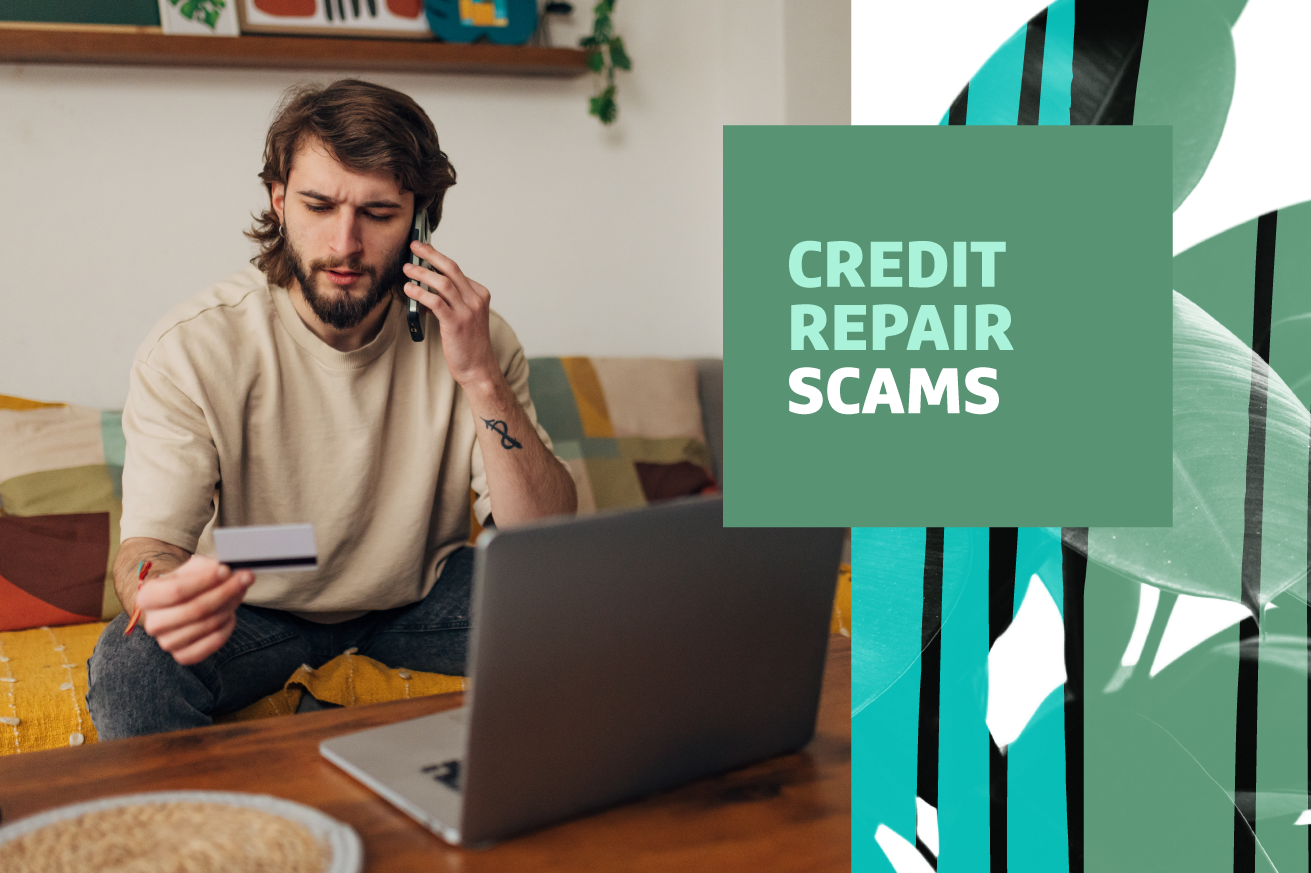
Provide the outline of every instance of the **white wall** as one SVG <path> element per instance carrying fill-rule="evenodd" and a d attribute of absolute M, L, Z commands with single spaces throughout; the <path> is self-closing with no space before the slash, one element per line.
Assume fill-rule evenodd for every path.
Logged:
<path fill-rule="evenodd" d="M 409 92 L 430 113 L 460 178 L 448 197 L 436 243 L 493 292 L 493 304 L 514 326 L 530 355 L 559 354 L 696 356 L 722 354 L 721 257 L 721 124 L 783 122 L 791 114 L 789 95 L 815 93 L 820 83 L 846 78 L 847 55 L 832 51 L 785 63 L 785 0 L 626 0 L 615 17 L 636 67 L 619 81 L 620 122 L 607 130 L 585 112 L 592 80 L 369 74 L 363 77 Z M 331 74 L 0 64 L 0 392 L 113 409 L 123 402 L 132 351 L 166 309 L 244 265 L 253 250 L 240 233 L 267 199 L 256 177 L 269 116 L 283 89 L 297 81 L 334 79 Z M 590 22 L 589 3 L 576 3 L 574 33 L 556 29 L 555 44 L 570 45 Z M 811 0 L 832 21 L 846 18 L 847 0 Z"/>
<path fill-rule="evenodd" d="M 851 124 L 851 0 L 785 0 L 783 14 L 785 77 L 784 87 L 785 119 L 787 124 Z"/>

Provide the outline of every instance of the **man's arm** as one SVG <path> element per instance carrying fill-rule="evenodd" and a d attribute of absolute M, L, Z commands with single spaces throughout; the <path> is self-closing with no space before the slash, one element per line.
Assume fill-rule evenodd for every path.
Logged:
<path fill-rule="evenodd" d="M 575 513 L 577 504 L 576 489 L 571 475 L 545 446 L 504 376 L 497 370 L 497 378 L 475 386 L 465 386 L 465 392 L 476 421 L 479 446 L 483 457 L 489 491 L 495 495 L 496 524 L 507 527 L 544 516 Z"/>
<path fill-rule="evenodd" d="M 146 581 L 151 583 L 140 590 L 144 630 L 180 663 L 186 665 L 198 663 L 220 648 L 235 627 L 235 612 L 255 578 L 249 570 L 232 572 L 230 568 L 210 558 L 191 555 L 181 548 L 156 539 L 137 537 L 122 542 L 114 568 L 115 587 L 126 612 L 132 613 L 138 601 L 137 564 L 148 560 L 153 564 Z"/>
<path fill-rule="evenodd" d="M 115 590 L 124 609 L 129 615 L 134 611 L 139 584 L 138 579 L 138 566 L 148 560 L 153 564 L 146 578 L 152 579 L 179 567 L 191 557 L 190 553 L 178 547 L 160 540 L 143 537 L 134 537 L 126 540 L 121 544 L 113 568 Z"/>
<path fill-rule="evenodd" d="M 576 512 L 577 496 L 572 476 L 544 445 L 501 370 L 490 337 L 490 291 L 462 274 L 457 264 L 426 243 L 413 242 L 410 249 L 442 272 L 406 264 L 405 275 L 432 288 L 429 292 L 410 282 L 404 288 L 406 294 L 431 310 L 438 320 L 448 368 L 467 396 L 475 421 L 490 492 L 494 495 L 496 520 L 499 526 L 510 526 L 537 518 Z"/>

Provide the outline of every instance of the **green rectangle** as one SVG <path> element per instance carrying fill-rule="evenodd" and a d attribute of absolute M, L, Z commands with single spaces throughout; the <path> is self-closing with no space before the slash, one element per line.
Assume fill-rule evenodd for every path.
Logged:
<path fill-rule="evenodd" d="M 160 26 L 158 0 L 7 0 L 0 9 L 0 21 L 15 21 L 53 23 Z"/>
<path fill-rule="evenodd" d="M 1171 522 L 1171 130 L 1163 127 L 726 127 L 724 137 L 725 523 L 732 526 L 1168 526 Z M 907 325 L 875 350 L 874 320 L 896 320 L 874 306 L 901 306 Z M 920 390 L 919 412 L 912 412 L 911 377 L 916 368 L 945 392 L 937 406 Z M 924 275 L 939 282 L 911 288 L 910 244 L 924 241 L 943 250 L 918 256 Z M 819 307 L 827 324 L 817 333 L 793 329 L 794 306 Z M 879 371 L 889 374 L 903 413 L 871 396 Z M 985 254 L 972 244 L 1000 242 L 1007 248 L 992 255 L 993 283 L 984 285 Z M 903 285 L 873 287 L 875 257 L 897 263 L 881 272 Z M 808 368 L 820 371 L 804 391 L 793 390 L 793 379 Z M 994 324 L 1011 319 L 979 341 L 978 319 Z M 853 326 L 842 341 L 834 324 L 843 317 Z M 949 411 L 951 371 L 955 370 L 956 412 Z M 964 271 L 957 270 L 957 242 L 966 243 Z M 859 375 L 832 383 L 834 373 L 846 367 Z M 874 251 L 877 242 L 900 243 L 901 251 Z M 980 385 L 994 390 L 997 405 L 990 409 Z"/>

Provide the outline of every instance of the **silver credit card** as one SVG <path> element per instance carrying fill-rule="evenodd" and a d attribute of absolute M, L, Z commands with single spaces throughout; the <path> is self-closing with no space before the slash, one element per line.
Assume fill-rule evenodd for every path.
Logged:
<path fill-rule="evenodd" d="M 234 570 L 241 569 L 286 571 L 317 570 L 317 551 L 312 524 L 287 524 L 215 528 L 214 533 L 217 559 Z"/>

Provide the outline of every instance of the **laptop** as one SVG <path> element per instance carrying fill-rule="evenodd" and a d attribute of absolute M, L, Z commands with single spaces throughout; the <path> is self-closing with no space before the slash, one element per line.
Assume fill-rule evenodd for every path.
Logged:
<path fill-rule="evenodd" d="M 473 595 L 473 628 L 468 659 L 470 683 L 462 708 L 329 739 L 319 747 L 326 758 L 453 845 L 484 846 L 516 834 L 800 748 L 814 735 L 842 537 L 839 529 L 724 529 L 721 499 L 691 498 L 625 512 L 541 523 L 484 535 L 478 540 Z"/>

